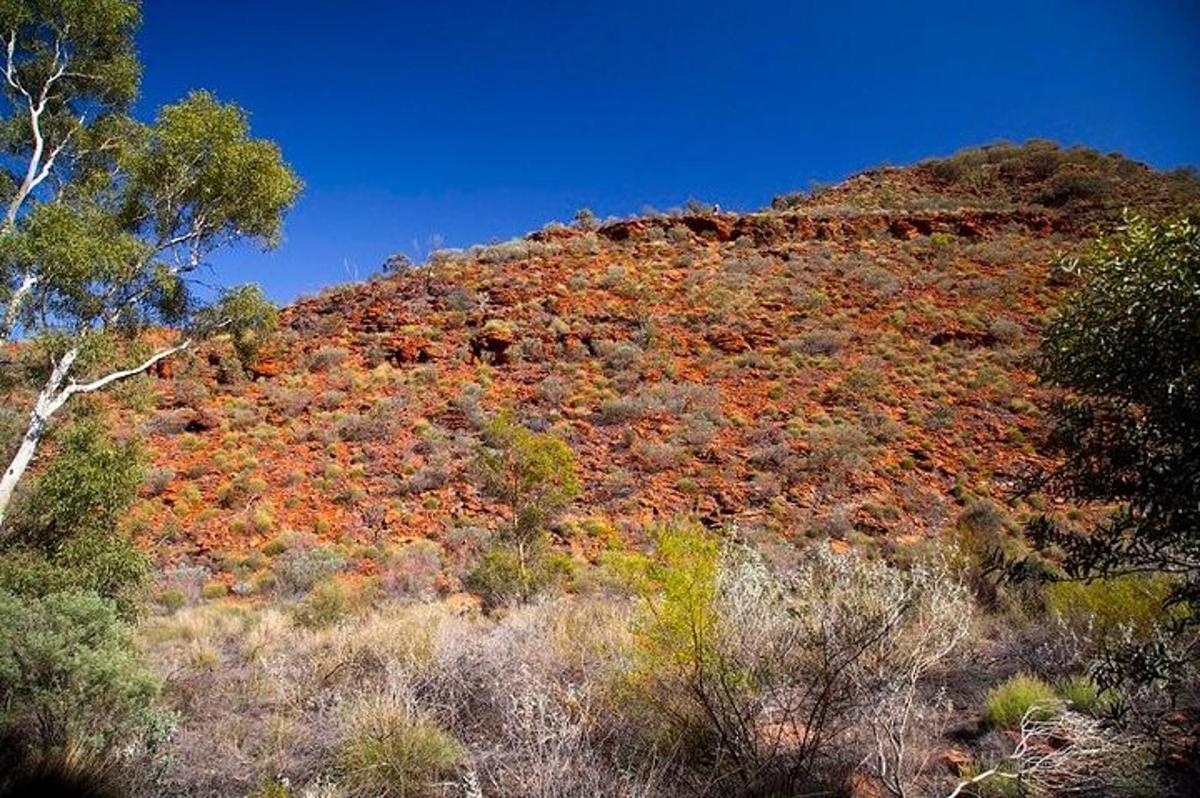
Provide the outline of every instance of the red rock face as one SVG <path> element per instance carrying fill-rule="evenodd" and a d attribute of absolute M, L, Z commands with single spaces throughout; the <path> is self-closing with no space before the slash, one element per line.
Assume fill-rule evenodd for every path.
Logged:
<path fill-rule="evenodd" d="M 942 534 L 961 510 L 960 495 L 1004 497 L 1021 474 L 1039 463 L 1046 397 L 1027 368 L 1040 321 L 1063 288 L 1047 281 L 1051 258 L 1089 234 L 1092 217 L 1061 211 L 944 192 L 924 171 L 912 169 L 874 172 L 848 181 L 796 210 L 641 218 L 600 225 L 596 231 L 560 227 L 300 301 L 282 312 L 280 336 L 245 373 L 234 373 L 217 344 L 159 369 L 159 419 L 141 418 L 154 459 L 178 474 L 163 498 L 147 496 L 130 521 L 163 559 L 247 550 L 288 529 L 340 540 L 453 539 L 453 528 L 502 524 L 505 510 L 478 492 L 470 469 L 480 421 L 504 407 L 531 426 L 561 434 L 576 454 L 584 488 L 568 522 L 597 517 L 635 538 L 654 520 L 685 513 L 784 545 L 828 535 L 862 545 L 889 545 Z M 567 524 L 558 537 L 586 554 L 590 545 Z"/>

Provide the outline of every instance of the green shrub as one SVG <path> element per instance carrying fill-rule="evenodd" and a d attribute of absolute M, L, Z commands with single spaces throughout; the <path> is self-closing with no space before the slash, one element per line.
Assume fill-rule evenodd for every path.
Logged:
<path fill-rule="evenodd" d="M 210 600 L 222 598 L 228 595 L 229 591 L 227 586 L 223 583 L 218 581 L 213 581 L 206 584 L 202 587 L 201 593 L 204 598 Z"/>
<path fill-rule="evenodd" d="M 118 444 L 111 441 L 101 420 L 89 418 L 69 425 L 57 436 L 58 448 L 47 469 L 34 484 L 12 520 L 10 537 L 49 552 L 84 526 L 91 529 L 115 530 L 143 481 L 143 469 L 140 449 L 133 440 Z"/>
<path fill-rule="evenodd" d="M 1115 702 L 1115 696 L 1111 691 L 1100 689 L 1093 679 L 1085 675 L 1078 675 L 1069 678 L 1060 683 L 1057 688 L 1058 695 L 1069 707 L 1077 712 L 1094 715 L 1101 715 L 1113 706 Z"/>
<path fill-rule="evenodd" d="M 316 585 L 301 603 L 294 608 L 293 617 L 296 623 L 306 628 L 315 629 L 332 626 L 347 616 L 351 610 L 352 602 L 345 585 L 338 579 L 329 579 Z"/>
<path fill-rule="evenodd" d="M 281 536 L 272 539 L 263 545 L 261 550 L 264 555 L 272 557 L 277 556 L 288 550 L 289 546 L 285 537 Z"/>
<path fill-rule="evenodd" d="M 141 662 L 129 626 L 122 622 L 115 604 L 91 591 L 57 592 L 31 599 L 0 591 L 0 732 L 25 741 L 35 755 L 71 749 L 80 754 L 102 758 L 144 751 L 163 738 L 172 718 L 155 707 L 160 682 Z"/>
<path fill-rule="evenodd" d="M 417 798 L 433 794 L 436 784 L 453 776 L 464 757 L 462 746 L 432 719 L 416 713 L 403 703 L 389 697 L 378 697 L 355 704 L 347 713 L 337 758 L 342 780 L 354 795 L 375 798 Z"/>
<path fill-rule="evenodd" d="M 1025 674 L 1018 674 L 989 690 L 985 700 L 983 717 L 985 725 L 991 728 L 1017 728 L 1031 708 L 1040 707 L 1032 713 L 1033 719 L 1046 720 L 1054 715 L 1054 709 L 1058 702 L 1057 696 L 1053 688 L 1037 677 Z"/>
<path fill-rule="evenodd" d="M 185 592 L 179 588 L 167 588 L 159 593 L 156 599 L 156 603 L 169 613 L 173 613 L 182 608 L 187 602 L 187 597 Z"/>
<path fill-rule="evenodd" d="M 1112 182 L 1103 176 L 1076 172 L 1063 172 L 1053 176 L 1037 196 L 1037 202 L 1052 207 L 1060 207 L 1069 203 L 1079 201 L 1097 201 L 1112 195 Z"/>
<path fill-rule="evenodd" d="M 58 437 L 58 448 L 46 469 L 14 507 L 0 545 L 0 589 L 35 598 L 70 589 L 90 590 L 115 601 L 123 616 L 135 614 L 138 594 L 149 572 L 149 562 L 119 526 L 141 483 L 143 470 L 138 447 L 132 442 L 116 444 L 108 438 L 101 419 L 86 416 L 66 427 Z"/>
<path fill-rule="evenodd" d="M 547 552 L 541 545 L 521 556 L 512 546 L 501 543 L 490 547 L 467 576 L 467 587 L 482 596 L 488 606 L 527 601 L 554 585 L 563 585 L 570 580 L 574 571 L 574 563 L 568 556 Z"/>
<path fill-rule="evenodd" d="M 1130 629 L 1138 638 L 1144 638 L 1158 625 L 1168 620 L 1168 613 L 1164 611 L 1164 605 L 1175 586 L 1175 580 L 1165 575 L 1146 576 L 1126 575 L 1107 579 L 1100 579 L 1089 582 L 1059 582 L 1048 585 L 1046 589 L 1046 601 L 1049 611 L 1076 629 L 1089 627 L 1104 637 L 1122 633 L 1124 629 Z"/>
<path fill-rule="evenodd" d="M 345 559 L 334 550 L 321 546 L 311 546 L 291 549 L 278 558 L 273 568 L 279 587 L 284 591 L 293 595 L 306 592 L 344 567 Z"/>
<path fill-rule="evenodd" d="M 538 535 L 547 523 L 579 494 L 580 488 L 573 453 L 568 445 L 552 435 L 535 433 L 505 415 L 500 415 L 487 423 L 483 430 L 485 444 L 477 453 L 475 467 L 484 491 L 511 507 L 513 517 L 509 535 L 515 541 L 526 541 Z"/>

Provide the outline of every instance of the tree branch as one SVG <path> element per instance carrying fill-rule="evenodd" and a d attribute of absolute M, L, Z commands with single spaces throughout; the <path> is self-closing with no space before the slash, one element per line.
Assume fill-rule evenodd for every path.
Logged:
<path fill-rule="evenodd" d="M 55 401 L 55 410 L 74 394 L 94 392 L 120 380 L 145 372 L 160 361 L 189 347 L 193 342 L 193 338 L 187 338 L 181 343 L 158 352 L 138 365 L 127 369 L 116 371 L 88 383 L 78 383 L 73 381 L 62 390 Z"/>

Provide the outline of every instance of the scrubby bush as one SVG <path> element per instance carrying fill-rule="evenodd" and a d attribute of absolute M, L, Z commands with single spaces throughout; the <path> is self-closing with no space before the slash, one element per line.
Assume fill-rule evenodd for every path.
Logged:
<path fill-rule="evenodd" d="M 229 593 L 229 589 L 225 583 L 218 581 L 211 581 L 203 586 L 201 592 L 202 597 L 208 600 L 213 600 L 226 597 Z"/>
<path fill-rule="evenodd" d="M 1146 641 L 1154 631 L 1168 621 L 1172 614 L 1163 609 L 1175 586 L 1175 580 L 1162 574 L 1154 576 L 1129 575 L 1092 581 L 1062 581 L 1048 585 L 1045 592 L 1047 608 L 1054 615 L 1066 622 L 1071 628 L 1082 631 L 1086 629 L 1099 638 L 1110 638 L 1127 635 Z"/>
<path fill-rule="evenodd" d="M 432 597 L 437 581 L 442 571 L 441 549 L 437 544 L 427 540 L 418 540 L 409 543 L 392 555 L 382 569 L 380 574 L 381 586 L 388 594 L 419 599 Z"/>
<path fill-rule="evenodd" d="M 466 586 L 484 598 L 486 605 L 494 606 L 527 601 L 554 585 L 564 586 L 570 579 L 574 569 L 572 561 L 568 556 L 548 551 L 542 541 L 522 553 L 506 543 L 495 544 L 486 551 L 467 576 Z"/>
<path fill-rule="evenodd" d="M 135 758 L 153 749 L 170 728 L 171 718 L 155 707 L 160 682 L 142 663 L 129 628 L 121 619 L 114 603 L 91 591 L 54 592 L 37 598 L 19 597 L 0 590 L 0 729 L 8 740 L 21 746 L 27 755 L 35 757 L 57 752 L 70 752 L 95 762 Z"/>
<path fill-rule="evenodd" d="M 318 629 L 334 625 L 348 615 L 352 607 L 352 600 L 346 585 L 339 579 L 331 578 L 317 583 L 304 599 L 294 607 L 293 616 L 296 623 L 305 628 Z"/>
<path fill-rule="evenodd" d="M 316 545 L 304 545 L 288 550 L 278 557 L 273 567 L 280 588 L 287 593 L 294 595 L 306 592 L 344 567 L 346 559 L 334 550 L 327 547 Z"/>
<path fill-rule="evenodd" d="M 140 451 L 135 442 L 115 443 L 109 439 L 100 419 L 86 417 L 63 429 L 54 458 L 18 503 L 5 526 L 6 534 L 0 540 L 0 589 L 34 597 L 71 589 L 91 590 L 115 601 L 123 614 L 133 615 L 138 593 L 148 574 L 148 560 L 120 529 L 121 518 L 136 496 L 144 475 Z"/>
<path fill-rule="evenodd" d="M 360 701 L 347 708 L 341 730 L 337 761 L 340 772 L 352 795 L 373 798 L 419 798 L 443 793 L 434 789 L 454 775 L 463 760 L 462 746 L 432 719 L 420 713 L 405 699 L 385 695 Z"/>
<path fill-rule="evenodd" d="M 1028 712 L 1035 720 L 1046 720 L 1053 716 L 1059 698 L 1053 688 L 1039 678 L 1026 674 L 1018 674 L 989 690 L 984 703 L 983 714 L 984 723 L 990 728 L 1018 728 Z"/>
<path fill-rule="evenodd" d="M 161 590 L 155 598 L 155 602 L 168 613 L 172 613 L 177 611 L 187 604 L 188 599 L 186 594 L 182 589 L 175 587 Z"/>
<path fill-rule="evenodd" d="M 146 474 L 145 481 L 146 490 L 150 496 L 157 496 L 164 492 L 170 483 L 176 477 L 176 470 L 167 466 L 161 466 L 150 469 Z"/>
<path fill-rule="evenodd" d="M 317 372 L 328 372 L 345 361 L 349 355 L 348 351 L 339 347 L 327 346 L 319 349 L 310 356 L 308 364 L 310 371 Z"/>
<path fill-rule="evenodd" d="M 1101 689 L 1090 676 L 1083 675 L 1077 675 L 1068 678 L 1057 685 L 1056 694 L 1073 710 L 1080 713 L 1096 716 L 1102 715 L 1109 711 L 1116 703 L 1116 695 L 1111 691 Z"/>
<path fill-rule="evenodd" d="M 1102 200 L 1112 193 L 1112 184 L 1110 180 L 1101 175 L 1073 172 L 1062 172 L 1054 175 L 1037 196 L 1037 202 L 1052 207 L 1060 207 L 1069 203 Z"/>
<path fill-rule="evenodd" d="M 483 430 L 484 443 L 477 452 L 475 470 L 483 490 L 510 507 L 511 519 L 502 533 L 502 547 L 492 549 L 490 564 L 481 563 L 482 575 L 492 574 L 507 582 L 508 568 L 514 561 L 518 571 L 515 584 L 521 587 L 517 594 L 525 597 L 525 589 L 540 584 L 536 574 L 548 566 L 537 561 L 545 555 L 545 527 L 578 495 L 580 488 L 573 453 L 568 445 L 552 435 L 533 432 L 502 414 L 486 424 Z"/>
<path fill-rule="evenodd" d="M 833 740 L 854 717 L 879 734 L 869 745 L 909 734 L 910 715 L 925 673 L 963 641 L 970 622 L 970 604 L 965 590 L 941 566 L 919 567 L 906 572 L 851 556 L 838 556 L 820 548 L 788 577 L 774 575 L 755 552 L 743 546 L 725 543 L 690 525 L 672 525 L 659 531 L 655 556 L 632 575 L 646 601 L 646 610 L 637 623 L 632 667 L 622 681 L 626 722 L 639 742 L 661 752 L 669 745 L 685 744 L 683 777 L 702 785 L 730 780 L 747 794 L 808 788 L 841 768 Z M 919 767 L 900 750 L 878 764 L 881 769 L 908 774 Z"/>

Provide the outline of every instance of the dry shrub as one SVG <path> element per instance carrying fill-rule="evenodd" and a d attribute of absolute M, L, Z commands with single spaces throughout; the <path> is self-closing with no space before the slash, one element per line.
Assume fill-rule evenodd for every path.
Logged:
<path fill-rule="evenodd" d="M 634 658 L 621 686 L 623 719 L 629 736 L 639 745 L 670 758 L 677 775 L 699 793 L 757 795 L 802 791 L 839 778 L 851 763 L 857 733 L 876 731 L 879 739 L 901 739 L 898 750 L 880 752 L 877 769 L 909 777 L 922 769 L 910 761 L 911 727 L 926 674 L 965 639 L 970 607 L 968 594 L 941 565 L 902 570 L 819 547 L 788 577 L 773 575 L 759 555 L 745 546 L 719 543 L 697 529 L 684 526 L 660 531 L 658 559 L 649 570 L 648 608 L 638 623 Z"/>

